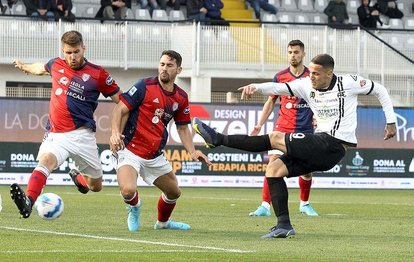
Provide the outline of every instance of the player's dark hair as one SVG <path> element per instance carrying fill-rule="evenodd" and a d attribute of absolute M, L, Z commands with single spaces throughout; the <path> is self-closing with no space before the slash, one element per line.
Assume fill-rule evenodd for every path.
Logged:
<path fill-rule="evenodd" d="M 161 57 L 164 55 L 166 55 L 176 60 L 176 64 L 180 67 L 182 62 L 182 58 L 180 54 L 177 52 L 173 50 L 164 50 L 161 55 Z"/>
<path fill-rule="evenodd" d="M 303 42 L 299 40 L 292 40 L 288 43 L 288 47 L 291 46 L 299 46 L 303 51 L 305 47 Z"/>
<path fill-rule="evenodd" d="M 320 65 L 325 68 L 334 69 L 334 60 L 330 55 L 326 54 L 322 54 L 318 55 L 313 58 L 312 58 L 311 62 L 314 64 Z"/>
<path fill-rule="evenodd" d="M 72 46 L 76 46 L 80 44 L 82 45 L 83 43 L 83 38 L 81 33 L 73 30 L 74 31 L 68 31 L 63 34 L 61 38 L 61 42 L 64 44 L 66 44 Z"/>

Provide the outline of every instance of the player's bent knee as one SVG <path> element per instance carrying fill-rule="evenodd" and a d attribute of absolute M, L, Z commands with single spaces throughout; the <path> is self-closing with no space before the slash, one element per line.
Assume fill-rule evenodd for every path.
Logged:
<path fill-rule="evenodd" d="M 273 131 L 273 132 L 269 134 L 270 140 L 273 142 L 277 142 L 283 140 L 284 140 L 285 134 L 285 133 L 278 131 Z"/>
<path fill-rule="evenodd" d="M 178 188 L 178 190 L 168 191 L 169 192 L 164 192 L 165 196 L 169 199 L 177 199 L 181 196 L 181 192 Z"/>

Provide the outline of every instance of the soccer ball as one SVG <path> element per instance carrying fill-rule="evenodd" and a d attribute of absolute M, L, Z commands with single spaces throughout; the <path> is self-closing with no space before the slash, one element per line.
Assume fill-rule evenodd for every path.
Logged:
<path fill-rule="evenodd" d="M 41 195 L 40 195 L 34 205 L 35 210 L 36 210 L 38 215 L 43 219 L 48 220 L 52 220 L 58 218 L 63 213 L 64 207 L 64 203 L 61 197 L 56 194 L 52 193 L 45 193 Z"/>

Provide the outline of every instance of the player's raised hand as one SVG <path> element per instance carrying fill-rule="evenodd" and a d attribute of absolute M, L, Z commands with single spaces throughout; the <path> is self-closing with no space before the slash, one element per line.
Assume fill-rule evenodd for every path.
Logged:
<path fill-rule="evenodd" d="M 386 124 L 385 131 L 384 141 L 385 140 L 387 140 L 395 136 L 396 134 L 396 124 L 394 123 L 390 124 Z"/>
<path fill-rule="evenodd" d="M 25 69 L 24 71 L 24 63 L 23 63 L 19 60 L 13 60 L 12 63 L 13 64 L 15 68 L 17 68 L 26 74 L 29 74 L 29 71 L 28 73 Z"/>
<path fill-rule="evenodd" d="M 257 88 L 252 84 L 251 84 L 238 88 L 239 91 L 242 91 L 241 98 L 241 100 L 249 100 L 253 94 L 257 91 Z"/>

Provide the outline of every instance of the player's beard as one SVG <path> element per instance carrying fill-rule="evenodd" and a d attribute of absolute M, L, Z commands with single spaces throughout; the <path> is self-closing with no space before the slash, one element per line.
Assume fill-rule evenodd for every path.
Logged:
<path fill-rule="evenodd" d="M 81 59 L 79 61 L 75 59 L 73 60 L 71 60 L 67 62 L 68 66 L 73 69 L 77 69 L 81 67 L 83 65 L 84 61 L 85 60 Z"/>
<path fill-rule="evenodd" d="M 166 74 L 161 74 L 159 78 L 161 82 L 165 83 L 166 84 L 171 82 L 171 79 L 169 74 L 165 73 Z"/>

